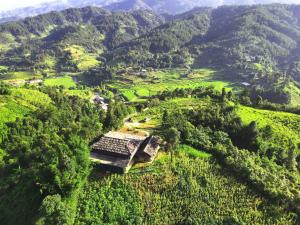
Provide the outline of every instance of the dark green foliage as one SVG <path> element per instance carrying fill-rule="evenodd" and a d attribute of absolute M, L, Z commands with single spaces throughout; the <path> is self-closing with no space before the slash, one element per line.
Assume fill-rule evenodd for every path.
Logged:
<path fill-rule="evenodd" d="M 166 129 L 173 126 L 177 128 L 181 133 L 181 141 L 191 145 L 199 149 L 203 149 L 213 154 L 225 165 L 242 178 L 249 182 L 258 190 L 274 200 L 280 202 L 285 202 L 287 208 L 290 207 L 300 213 L 297 207 L 297 195 L 300 183 L 298 172 L 296 169 L 296 157 L 297 148 L 291 139 L 289 146 L 282 146 L 282 154 L 274 155 L 268 158 L 268 152 L 264 152 L 260 136 L 268 137 L 272 137 L 272 130 L 267 127 L 261 130 L 257 127 L 256 122 L 251 122 L 248 126 L 243 126 L 240 119 L 235 113 L 234 107 L 223 103 L 216 102 L 206 109 L 194 110 L 196 109 L 176 111 L 172 114 L 164 113 L 163 118 L 162 128 Z M 279 153 L 273 149 L 268 150 Z M 165 129 L 163 133 L 168 132 Z M 219 97 L 216 101 L 220 101 Z"/>
<path fill-rule="evenodd" d="M 0 83 L 0 95 L 10 95 L 11 93 L 10 87 L 7 85 L 1 82 Z"/>
<path fill-rule="evenodd" d="M 108 111 L 107 111 L 105 120 L 104 121 L 104 126 L 105 130 L 117 129 L 118 128 L 123 125 L 123 121 L 126 116 L 131 112 L 129 108 L 127 108 L 123 102 L 115 101 L 111 101 L 108 107 Z"/>
<path fill-rule="evenodd" d="M 122 177 L 113 176 L 99 182 L 98 180 L 91 181 L 80 195 L 80 204 L 78 208 L 75 224 L 122 224 L 126 225 L 135 224 L 142 224 L 142 218 L 143 214 L 141 204 L 142 206 L 142 201 L 139 197 L 134 189 L 122 179 Z"/>
<path fill-rule="evenodd" d="M 97 136 L 101 134 L 102 122 L 104 117 L 103 113 L 90 104 L 83 101 L 76 97 L 67 97 L 55 89 L 48 89 L 44 90 L 51 98 L 55 104 L 46 108 L 42 108 L 31 115 L 8 125 L 8 130 L 7 135 L 0 146 L 6 153 L 3 160 L 4 164 L 0 172 L 2 176 L 1 179 L 0 203 L 1 213 L 0 220 L 2 224 L 28 224 L 33 222 L 37 217 L 36 213 L 42 201 L 46 196 L 53 195 L 43 202 L 41 210 L 44 224 L 48 224 L 49 221 L 63 220 L 67 218 L 70 210 L 62 200 L 61 204 L 59 198 L 65 199 L 70 197 L 74 190 L 78 189 L 84 181 L 89 172 L 89 143 Z M 58 213 L 60 217 L 53 216 Z"/>
<path fill-rule="evenodd" d="M 71 224 L 72 214 L 72 209 L 66 203 L 62 202 L 61 196 L 57 194 L 58 195 L 50 195 L 45 198 L 44 199 L 40 208 L 40 210 L 41 218 L 37 221 L 36 225 L 46 225 L 57 224 L 55 225 Z"/>

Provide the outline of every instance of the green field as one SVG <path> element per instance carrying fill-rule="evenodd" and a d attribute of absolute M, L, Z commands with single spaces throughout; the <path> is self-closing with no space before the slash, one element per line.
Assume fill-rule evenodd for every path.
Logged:
<path fill-rule="evenodd" d="M 72 77 L 68 76 L 64 76 L 62 77 L 50 78 L 45 80 L 45 85 L 48 86 L 64 86 L 66 88 L 76 87 L 76 84 Z"/>
<path fill-rule="evenodd" d="M 177 88 L 186 88 L 207 87 L 211 86 L 220 91 L 224 87 L 231 89 L 233 85 L 232 83 L 224 81 L 221 76 L 218 72 L 211 69 L 199 69 L 195 70 L 186 76 L 184 74 L 186 71 L 182 69 L 174 69 L 176 70 L 153 71 L 149 72 L 147 78 L 143 78 L 137 75 L 123 75 L 119 77 L 116 77 L 116 81 L 108 85 L 112 88 L 119 90 L 124 97 L 129 101 L 138 101 L 146 97 L 158 94 L 160 92 L 167 90 L 173 90 Z"/>
<path fill-rule="evenodd" d="M 25 80 L 35 78 L 41 78 L 42 76 L 41 74 L 28 71 L 19 71 L 17 72 L 10 72 L 6 74 L 0 74 L 0 80 Z"/>
<path fill-rule="evenodd" d="M 134 121 L 138 121 L 142 120 L 147 117 L 147 118 L 151 118 L 151 122 L 157 125 L 161 123 L 161 119 L 163 114 L 165 110 L 171 113 L 173 111 L 180 109 L 203 108 L 208 107 L 211 103 L 211 99 L 209 98 L 198 99 L 196 98 L 174 98 L 176 99 L 171 99 L 166 101 L 162 101 L 158 106 L 156 106 L 149 108 L 135 116 L 133 118 Z"/>
<path fill-rule="evenodd" d="M 72 45 L 66 48 L 65 47 L 65 51 L 69 53 L 71 57 L 71 59 L 77 66 L 77 67 L 80 71 L 84 71 L 94 67 L 99 66 L 100 62 L 97 59 L 97 54 L 91 54 L 87 53 L 83 47 L 81 46 L 76 45 Z"/>
<path fill-rule="evenodd" d="M 244 124 L 248 124 L 252 121 L 257 121 L 258 127 L 262 128 L 268 125 L 270 125 L 273 129 L 275 136 L 272 140 L 269 140 L 269 142 L 275 145 L 280 146 L 286 146 L 290 139 L 292 139 L 300 144 L 300 116 L 295 114 L 283 112 L 277 112 L 266 110 L 255 109 L 250 107 L 243 106 L 239 106 L 237 112 L 241 118 Z"/>
<path fill-rule="evenodd" d="M 199 158 L 203 158 L 204 159 L 212 157 L 212 155 L 202 151 L 196 149 L 187 145 L 181 145 L 180 148 L 180 152 L 182 152 L 186 154 L 191 157 Z"/>
<path fill-rule="evenodd" d="M 19 88 L 17 89 L 12 89 L 12 94 L 9 96 L 0 96 L 0 127 L 2 127 L 4 123 L 11 122 L 12 122 L 17 118 L 21 118 L 25 115 L 35 110 L 39 106 L 43 105 L 44 106 L 48 105 L 52 102 L 49 96 L 45 94 L 35 90 L 23 89 L 24 88 Z"/>
<path fill-rule="evenodd" d="M 65 90 L 65 92 L 67 95 L 76 96 L 77 96 L 84 99 L 88 99 L 88 100 L 92 98 L 93 93 L 89 90 Z"/>

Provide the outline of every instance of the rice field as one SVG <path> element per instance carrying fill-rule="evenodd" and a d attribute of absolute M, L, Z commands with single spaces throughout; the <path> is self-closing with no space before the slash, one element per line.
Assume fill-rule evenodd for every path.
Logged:
<path fill-rule="evenodd" d="M 0 74 L 0 80 L 24 80 L 36 78 L 41 78 L 42 76 L 41 74 L 32 72 L 30 71 L 19 71 L 15 72 L 11 72 L 3 74 Z"/>
<path fill-rule="evenodd" d="M 63 86 L 68 89 L 68 88 L 75 87 L 76 87 L 76 83 L 73 79 L 72 77 L 68 76 L 64 76 L 62 77 L 50 78 L 45 80 L 45 85 L 48 86 Z"/>
<path fill-rule="evenodd" d="M 138 76 L 134 75 L 124 75 L 111 84 L 109 84 L 110 87 L 119 90 L 122 95 L 129 101 L 138 101 L 146 97 L 152 96 L 164 91 L 169 90 L 174 90 L 177 88 L 186 88 L 207 87 L 212 86 L 217 90 L 221 91 L 223 87 L 230 89 L 232 89 L 232 84 L 229 82 L 223 81 L 221 75 L 217 73 L 217 71 L 205 68 L 206 69 L 201 69 L 195 70 L 186 76 L 183 76 L 185 71 L 181 69 L 173 70 L 165 70 L 155 71 L 149 72 L 147 78 L 142 78 Z"/>

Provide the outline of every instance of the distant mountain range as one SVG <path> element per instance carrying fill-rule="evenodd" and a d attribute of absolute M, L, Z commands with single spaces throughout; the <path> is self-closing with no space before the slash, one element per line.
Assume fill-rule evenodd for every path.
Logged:
<path fill-rule="evenodd" d="M 60 11 L 69 8 L 80 8 L 88 6 L 93 6 L 102 7 L 108 9 L 112 11 L 120 11 L 141 10 L 150 9 L 158 13 L 177 14 L 185 12 L 190 10 L 195 7 L 217 7 L 223 5 L 230 5 L 253 4 L 264 4 L 273 3 L 300 4 L 300 0 L 246 0 L 242 1 L 234 0 L 64 0 L 66 1 L 58 0 L 49 0 L 49 2 L 33 6 L 6 11 L 0 12 L 0 23 L 21 19 L 26 17 L 33 16 L 46 13 L 52 11 Z"/>

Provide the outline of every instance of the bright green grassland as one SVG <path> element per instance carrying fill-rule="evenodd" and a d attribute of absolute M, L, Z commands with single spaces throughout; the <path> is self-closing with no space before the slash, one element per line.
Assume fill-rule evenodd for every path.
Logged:
<path fill-rule="evenodd" d="M 250 191 L 247 186 L 238 182 L 233 178 L 223 172 L 218 164 L 211 159 L 207 159 L 206 155 L 203 157 L 187 156 L 195 151 L 184 145 L 179 154 L 175 157 L 175 161 L 171 165 L 170 157 L 164 153 L 160 153 L 157 160 L 149 167 L 134 169 L 126 176 L 113 175 L 103 179 L 96 178 L 90 180 L 80 195 L 75 224 L 172 224 L 264 224 L 269 225 L 280 224 L 289 225 L 295 222 L 293 216 L 285 214 L 281 209 L 277 210 L 275 216 L 273 207 L 263 198 Z"/>
<path fill-rule="evenodd" d="M 45 80 L 45 85 L 48 86 L 64 86 L 66 88 L 76 87 L 76 84 L 72 77 L 68 76 L 64 76 L 62 77 L 50 78 Z"/>
<path fill-rule="evenodd" d="M 65 51 L 70 53 L 71 57 L 71 59 L 77 66 L 80 71 L 84 71 L 94 67 L 98 66 L 100 62 L 96 59 L 98 57 L 95 55 L 86 53 L 85 49 L 81 46 L 75 45 L 73 45 L 66 48 Z"/>
<path fill-rule="evenodd" d="M 147 117 L 149 118 L 157 125 L 161 123 L 161 119 L 164 112 L 166 110 L 171 113 L 172 111 L 180 109 L 202 108 L 208 107 L 211 103 L 211 99 L 209 98 L 198 99 L 196 98 L 174 98 L 176 99 L 172 99 L 165 101 L 161 102 L 160 105 L 152 107 L 135 116 L 134 116 L 133 120 L 138 121 L 142 120 Z"/>
<path fill-rule="evenodd" d="M 290 105 L 292 106 L 296 106 L 296 107 L 300 105 L 300 90 L 294 83 L 290 82 L 285 88 L 284 90 L 288 93 L 290 94 L 291 98 L 291 100 Z"/>
<path fill-rule="evenodd" d="M 77 96 L 83 99 L 91 99 L 93 94 L 92 93 L 90 90 L 65 90 L 65 92 L 67 95 L 76 96 Z"/>
<path fill-rule="evenodd" d="M 300 142 L 300 116 L 295 114 L 283 112 L 277 112 L 266 110 L 261 110 L 248 107 L 244 106 L 239 106 L 237 112 L 240 117 L 245 124 L 249 124 L 252 121 L 256 121 L 261 129 L 269 124 L 273 129 L 275 136 L 272 140 L 269 140 L 269 142 L 275 145 L 282 146 L 287 146 L 288 140 L 292 139 L 295 141 Z"/>
<path fill-rule="evenodd" d="M 38 106 L 43 105 L 48 105 L 52 102 L 49 96 L 36 90 L 32 90 L 20 88 L 18 89 L 12 89 L 12 94 L 9 96 L 0 96 L 0 127 L 2 127 L 4 123 L 11 122 L 15 120 L 16 118 L 20 118 L 29 113 L 35 110 Z"/>

